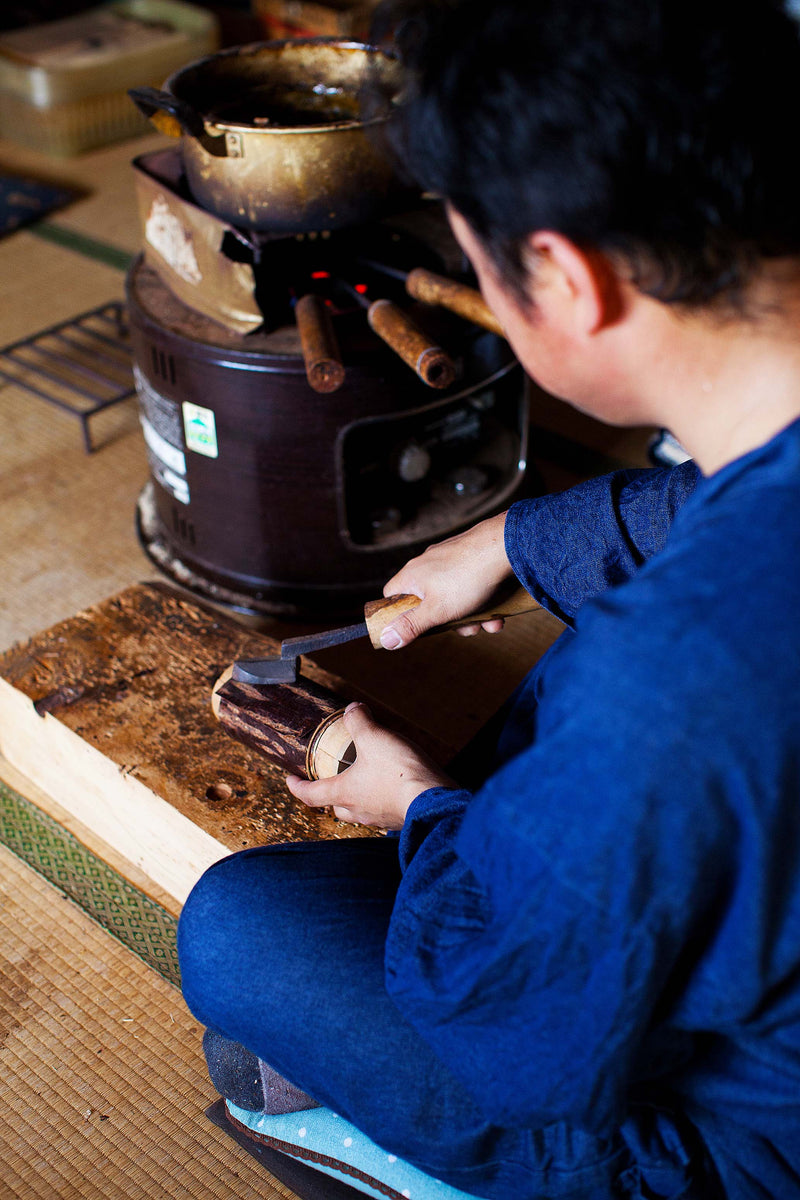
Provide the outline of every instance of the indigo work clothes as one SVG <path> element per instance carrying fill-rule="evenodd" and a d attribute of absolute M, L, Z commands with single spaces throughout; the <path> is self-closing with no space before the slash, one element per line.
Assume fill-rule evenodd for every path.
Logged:
<path fill-rule="evenodd" d="M 467 1191 L 496 1200 L 578 1196 L 585 1200 L 641 1196 L 741 1200 L 800 1198 L 800 422 L 796 422 L 769 443 L 706 479 L 689 463 L 672 469 L 617 473 L 556 496 L 517 503 L 506 520 L 506 550 L 522 584 L 571 626 L 520 686 L 504 730 L 494 771 L 476 792 L 433 788 L 414 800 L 400 837 L 377 841 L 376 856 L 399 849 L 397 874 L 368 862 L 372 850 L 350 850 L 354 898 L 320 916 L 321 896 L 343 889 L 340 850 L 321 850 L 314 867 L 303 852 L 275 883 L 276 849 L 238 857 L 212 868 L 188 902 L 180 933 L 185 995 L 198 1016 L 255 1052 L 392 1151 Z M 266 879 L 286 900 L 279 913 L 262 899 Z M 338 1020 L 348 1032 L 340 1054 L 333 1045 Z M 287 918 L 291 889 L 299 912 Z"/>

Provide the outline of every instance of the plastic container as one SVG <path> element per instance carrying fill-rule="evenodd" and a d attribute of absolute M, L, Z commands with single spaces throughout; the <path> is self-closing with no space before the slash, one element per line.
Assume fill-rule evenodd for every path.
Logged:
<path fill-rule="evenodd" d="M 217 49 L 219 36 L 215 15 L 180 0 L 117 0 L 76 16 L 0 34 L 0 135 L 48 154 L 67 156 L 146 131 L 150 128 L 126 93 L 128 88 L 145 85 L 158 86 L 176 69 Z"/>
<path fill-rule="evenodd" d="M 378 0 L 251 0 L 252 11 L 260 21 L 267 37 L 277 39 L 320 36 L 366 38 L 372 14 Z"/>

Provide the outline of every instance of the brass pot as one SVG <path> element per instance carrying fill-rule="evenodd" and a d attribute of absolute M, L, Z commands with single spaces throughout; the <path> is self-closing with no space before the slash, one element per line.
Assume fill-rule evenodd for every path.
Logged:
<path fill-rule="evenodd" d="M 397 60 L 375 47 L 345 40 L 321 38 L 258 43 L 229 49 L 187 65 L 171 75 L 162 89 L 138 88 L 128 94 L 159 130 L 181 138 L 181 151 L 189 188 L 200 205 L 237 226 L 284 233 L 331 229 L 363 221 L 378 214 L 399 186 L 391 165 L 369 137 L 371 130 L 391 117 L 391 97 L 400 80 Z"/>

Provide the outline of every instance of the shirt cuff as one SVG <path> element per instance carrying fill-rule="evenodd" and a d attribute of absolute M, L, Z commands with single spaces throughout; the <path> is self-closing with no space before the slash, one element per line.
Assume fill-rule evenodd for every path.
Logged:
<path fill-rule="evenodd" d="M 471 793 L 465 789 L 434 787 L 423 792 L 414 799 L 408 809 L 403 827 L 400 834 L 399 855 L 401 870 L 405 871 L 425 838 L 443 821 L 448 821 L 453 818 L 460 818 L 471 799 Z"/>

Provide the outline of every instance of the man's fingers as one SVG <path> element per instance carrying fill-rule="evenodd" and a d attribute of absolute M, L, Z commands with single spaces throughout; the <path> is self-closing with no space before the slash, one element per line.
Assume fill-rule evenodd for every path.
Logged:
<path fill-rule="evenodd" d="M 395 618 L 384 630 L 381 636 L 381 644 L 385 649 L 394 650 L 407 645 L 422 634 L 440 624 L 447 624 L 448 618 L 433 621 L 425 619 L 424 611 L 418 608 Z M 484 622 L 460 626 L 455 630 L 462 636 L 472 636 L 483 630 L 490 633 L 500 632 L 504 626 L 504 618 L 495 618 Z"/>
<path fill-rule="evenodd" d="M 317 808 L 331 806 L 341 801 L 342 781 L 341 774 L 328 779 L 310 780 L 294 775 L 287 776 L 286 781 L 289 791 L 299 800 L 309 806 Z M 356 743 L 377 727 L 373 717 L 367 706 L 359 702 L 353 702 L 346 708 L 343 720 L 348 732 Z"/>
<path fill-rule="evenodd" d="M 492 620 L 486 620 L 479 625 L 459 625 L 456 632 L 463 637 L 473 637 L 478 634 L 483 630 L 489 634 L 499 634 L 505 623 L 503 617 L 496 617 Z"/>
<path fill-rule="evenodd" d="M 369 707 L 362 702 L 354 701 L 347 705 L 343 719 L 348 732 L 352 734 L 355 741 L 360 734 L 371 731 L 376 727 L 376 723 Z"/>
<path fill-rule="evenodd" d="M 502 631 L 505 623 L 504 618 L 495 618 L 478 624 L 463 625 L 456 630 L 462 636 L 472 636 L 482 631 L 494 634 Z"/>
<path fill-rule="evenodd" d="M 297 776 L 289 775 L 286 780 L 288 789 L 298 800 L 311 807 L 326 807 L 332 803 L 330 780 L 307 780 Z"/>

